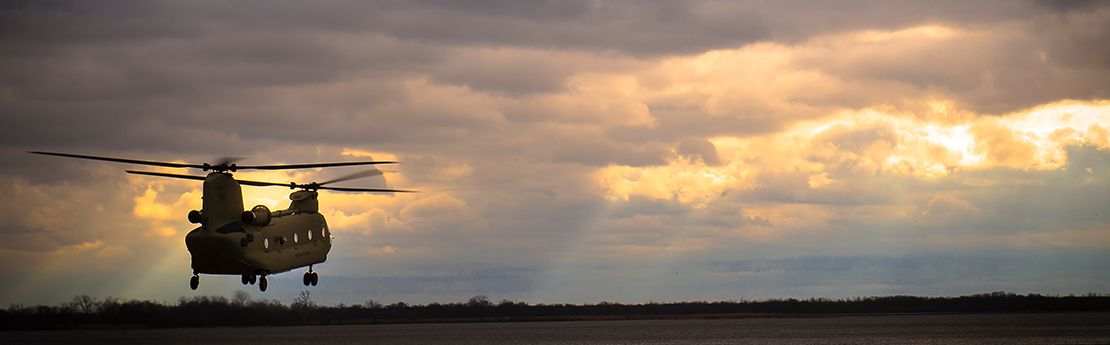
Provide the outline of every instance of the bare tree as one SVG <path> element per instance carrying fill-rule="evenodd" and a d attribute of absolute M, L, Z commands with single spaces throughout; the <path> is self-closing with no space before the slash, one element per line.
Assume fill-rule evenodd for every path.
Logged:
<path fill-rule="evenodd" d="M 87 295 L 80 295 L 74 297 L 72 301 L 67 303 L 63 303 L 63 307 L 70 309 L 82 314 L 89 314 L 93 312 L 97 308 L 98 304 L 96 298 L 91 297 Z"/>
<path fill-rule="evenodd" d="M 251 300 L 251 296 L 248 292 L 241 290 L 237 290 L 234 294 L 232 299 L 232 303 L 237 306 L 244 306 L 248 305 Z"/>
<path fill-rule="evenodd" d="M 384 308 L 383 304 L 373 299 L 369 299 L 363 304 L 368 308 L 375 309 Z"/>
<path fill-rule="evenodd" d="M 28 312 L 34 308 L 25 307 L 23 304 L 13 303 L 11 303 L 7 311 L 12 314 L 19 314 L 23 313 Z"/>
<path fill-rule="evenodd" d="M 309 315 L 313 310 L 317 308 L 316 302 L 312 301 L 309 290 L 301 290 L 300 296 L 294 299 L 294 300 L 290 307 L 298 313 L 303 321 L 307 321 L 309 319 Z"/>
<path fill-rule="evenodd" d="M 316 302 L 311 299 L 309 290 L 302 290 L 300 296 L 294 299 L 293 304 L 292 302 L 291 307 L 295 309 L 302 308 L 315 309 L 317 306 Z"/>

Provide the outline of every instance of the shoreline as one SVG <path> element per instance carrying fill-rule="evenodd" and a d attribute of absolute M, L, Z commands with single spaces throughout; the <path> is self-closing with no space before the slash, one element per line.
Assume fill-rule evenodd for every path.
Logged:
<path fill-rule="evenodd" d="M 479 317 L 445 318 L 390 319 L 366 319 L 327 321 L 313 321 L 307 325 L 354 325 L 377 324 L 413 324 L 436 323 L 486 323 L 509 322 L 557 322 L 580 321 L 614 321 L 637 320 L 682 320 L 686 319 L 695 320 L 725 319 L 766 318 L 805 318 L 828 317 L 832 315 L 804 313 L 725 313 L 721 314 L 663 314 L 641 315 L 574 315 L 552 316 L 514 317 Z"/>
<path fill-rule="evenodd" d="M 231 328 L 246 328 L 328 326 L 444 324 L 487 323 L 524 323 L 573 322 L 624 321 L 662 320 L 722 320 L 745 319 L 799 319 L 867 317 L 970 315 L 1011 315 L 1034 314 L 1110 314 L 1110 310 L 1074 311 L 1040 311 L 1031 310 L 1025 311 L 946 312 L 873 313 L 856 314 L 767 313 L 676 314 L 628 315 L 576 315 L 521 317 L 476 317 L 442 318 L 386 319 L 360 319 L 321 321 L 313 321 L 283 325 L 179 327 L 152 327 L 142 324 L 87 324 L 61 325 L 48 329 L 0 329 L 0 333 L 17 332 L 89 331 L 108 330 L 119 330 L 123 332 L 130 330 Z"/>

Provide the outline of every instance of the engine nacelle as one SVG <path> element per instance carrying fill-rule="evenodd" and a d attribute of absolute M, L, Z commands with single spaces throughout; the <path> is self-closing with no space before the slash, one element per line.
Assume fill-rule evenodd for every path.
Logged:
<path fill-rule="evenodd" d="M 249 211 L 245 211 L 241 216 L 241 220 L 246 224 L 258 226 L 264 226 L 269 225 L 271 218 L 271 213 L 267 206 L 261 205 L 257 205 Z"/>
<path fill-rule="evenodd" d="M 290 194 L 291 203 L 289 209 L 293 210 L 297 213 L 317 213 L 319 209 L 318 194 L 314 191 L 300 190 Z"/>
<path fill-rule="evenodd" d="M 187 217 L 189 222 L 194 224 L 201 223 L 202 221 L 202 215 L 201 211 L 195 210 L 193 210 L 189 212 Z"/>

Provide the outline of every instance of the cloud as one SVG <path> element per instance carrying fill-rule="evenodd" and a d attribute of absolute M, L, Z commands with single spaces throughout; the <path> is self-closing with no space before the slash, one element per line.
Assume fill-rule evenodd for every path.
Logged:
<path fill-rule="evenodd" d="M 706 165 L 719 165 L 721 162 L 713 143 L 701 138 L 692 138 L 681 141 L 675 149 L 675 153 L 686 158 L 691 160 L 698 159 L 702 160 Z"/>
<path fill-rule="evenodd" d="M 477 219 L 470 207 L 463 201 L 446 194 L 440 194 L 413 202 L 401 209 L 399 215 L 401 219 L 413 222 L 424 222 L 436 224 L 453 224 L 456 226 L 466 226 L 460 223 Z"/>
<path fill-rule="evenodd" d="M 981 210 L 970 203 L 950 195 L 938 195 L 930 199 L 923 214 L 923 221 L 929 224 L 938 224 L 953 223 L 958 225 L 961 221 L 965 221 L 971 217 L 981 213 Z"/>
<path fill-rule="evenodd" d="M 735 298 L 736 291 L 708 274 L 695 284 L 677 284 L 651 274 L 708 261 L 774 260 L 803 254 L 835 257 L 915 252 L 1105 250 L 1104 185 L 1110 182 L 1110 125 L 1104 35 L 1110 7 L 1079 2 L 741 2 L 685 1 L 647 4 L 626 1 L 303 3 L 92 3 L 65 2 L 5 3 L 0 14 L 0 111 L 5 120 L 0 140 L 0 263 L 22 274 L 0 296 L 30 296 L 58 277 L 79 272 L 137 272 L 129 290 L 104 282 L 104 289 L 172 299 L 187 291 L 167 275 L 188 275 L 188 257 L 179 237 L 191 229 L 183 215 L 199 206 L 199 183 L 125 175 L 131 166 L 28 155 L 27 150 L 48 150 L 155 160 L 213 162 L 224 156 L 244 156 L 243 165 L 372 159 L 397 161 L 389 173 L 343 185 L 418 190 L 422 193 L 387 195 L 321 192 L 321 209 L 338 239 L 324 272 L 353 276 L 344 287 L 374 276 L 388 279 L 371 292 L 394 296 L 419 283 L 436 285 L 421 295 L 469 296 L 498 282 L 515 287 L 505 294 L 545 301 L 612 297 Z M 323 181 L 357 171 L 348 168 L 278 172 L 235 172 L 238 178 L 279 182 Z M 864 288 L 829 278 L 791 293 L 945 292 L 976 284 L 902 290 Z M 244 188 L 245 202 L 279 209 L 288 205 L 286 188 Z M 443 262 L 481 266 L 512 262 L 502 279 L 439 271 Z M 1052 286 L 1048 278 L 1030 276 L 997 281 L 1012 286 Z M 801 278 L 790 276 L 752 287 L 771 297 L 768 286 Z"/>
<path fill-rule="evenodd" d="M 1049 9 L 1063 12 L 1070 11 L 1090 11 L 1096 9 L 1101 6 L 1105 6 L 1105 4 L 1098 1 L 1080 0 L 1036 0 L 1034 3 Z"/>
<path fill-rule="evenodd" d="M 1087 103 L 1063 102 L 1000 117 L 974 116 L 965 121 L 945 125 L 922 121 L 915 115 L 890 114 L 873 110 L 850 112 L 824 120 L 804 122 L 785 132 L 753 138 L 721 137 L 713 139 L 726 167 L 715 167 L 680 159 L 670 161 L 667 165 L 642 168 L 611 166 L 602 171 L 602 183 L 614 198 L 627 199 L 629 195 L 642 195 L 657 199 L 666 199 L 679 194 L 679 200 L 688 203 L 710 201 L 726 190 L 757 190 L 763 188 L 805 188 L 799 191 L 821 200 L 821 190 L 858 194 L 858 188 L 847 188 L 848 184 L 869 185 L 880 175 L 891 174 L 930 178 L 944 176 L 957 170 L 982 169 L 998 166 L 1019 169 L 1057 169 L 1066 164 L 1066 147 L 1085 144 L 1104 148 L 1104 128 L 1110 124 L 1110 106 L 1102 102 Z M 707 192 L 699 196 L 688 196 L 687 190 Z M 794 187 L 788 186 L 790 175 L 795 180 Z M 845 195 L 837 199 L 853 199 Z"/>

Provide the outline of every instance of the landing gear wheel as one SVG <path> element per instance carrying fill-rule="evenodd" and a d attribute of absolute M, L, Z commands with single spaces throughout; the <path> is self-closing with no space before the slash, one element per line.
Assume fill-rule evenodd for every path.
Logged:
<path fill-rule="evenodd" d="M 303 283 L 305 286 L 309 286 L 312 282 L 312 278 L 313 274 L 312 272 L 306 272 L 303 277 Z"/>
<path fill-rule="evenodd" d="M 199 286 L 199 276 L 195 275 L 193 275 L 190 280 L 190 286 L 192 290 L 196 290 Z"/>
<path fill-rule="evenodd" d="M 251 282 L 251 278 L 246 274 L 243 274 L 241 278 L 242 283 L 243 285 L 247 285 Z"/>
<path fill-rule="evenodd" d="M 312 272 L 311 277 L 311 284 L 312 286 L 316 286 L 317 285 L 319 280 L 319 276 L 318 273 L 314 272 Z"/>
<path fill-rule="evenodd" d="M 265 292 L 267 288 L 267 280 L 265 276 L 263 276 L 259 278 L 258 285 L 259 285 L 260 291 Z"/>
<path fill-rule="evenodd" d="M 252 274 L 252 275 L 249 276 L 249 284 L 252 285 L 256 284 L 257 280 L 257 276 Z"/>

